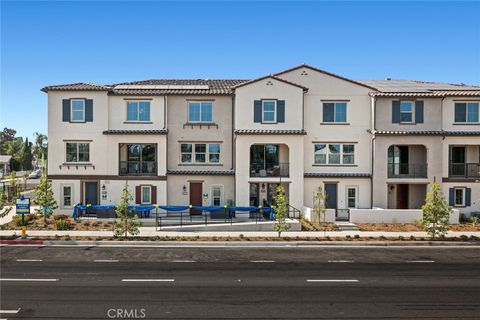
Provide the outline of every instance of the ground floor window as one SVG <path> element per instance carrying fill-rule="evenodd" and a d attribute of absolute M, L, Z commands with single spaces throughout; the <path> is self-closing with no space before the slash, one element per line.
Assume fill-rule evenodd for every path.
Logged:
<path fill-rule="evenodd" d="M 465 206 L 465 188 L 454 188 L 454 206 L 458 206 L 461 207 Z"/>
<path fill-rule="evenodd" d="M 220 206 L 222 203 L 223 190 L 223 186 L 221 185 L 214 185 L 212 186 L 211 187 L 211 205 L 214 206 Z"/>
<path fill-rule="evenodd" d="M 72 207 L 73 187 L 72 185 L 62 185 L 61 190 L 62 193 L 61 198 L 62 207 L 66 208 L 71 207 Z"/>
<path fill-rule="evenodd" d="M 141 189 L 141 204 L 151 204 L 151 186 L 142 186 Z"/>
<path fill-rule="evenodd" d="M 346 190 L 347 198 L 347 208 L 355 208 L 357 207 L 358 191 L 358 186 L 347 186 L 347 192 Z"/>

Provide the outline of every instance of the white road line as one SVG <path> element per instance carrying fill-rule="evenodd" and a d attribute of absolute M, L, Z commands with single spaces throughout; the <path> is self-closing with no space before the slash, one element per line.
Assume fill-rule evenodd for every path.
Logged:
<path fill-rule="evenodd" d="M 0 278 L 0 281 L 21 281 L 38 282 L 54 282 L 60 280 L 58 279 L 50 279 L 30 278 L 31 279 L 25 278 Z"/>
<path fill-rule="evenodd" d="M 436 261 L 432 260 L 408 260 L 405 262 L 410 263 L 433 263 Z"/>
<path fill-rule="evenodd" d="M 174 279 L 123 279 L 120 281 L 125 282 L 173 282 L 176 280 Z"/>
<path fill-rule="evenodd" d="M 44 260 L 40 259 L 18 259 L 15 261 L 20 262 L 40 262 Z"/>
<path fill-rule="evenodd" d="M 18 310 L 0 310 L 0 314 L 15 314 L 20 313 L 18 312 L 22 309 L 20 308 L 16 309 Z"/>
<path fill-rule="evenodd" d="M 328 263 L 350 263 L 354 262 L 354 260 L 328 260 Z"/>
<path fill-rule="evenodd" d="M 276 261 L 272 260 L 252 260 L 249 262 L 254 263 L 273 263 Z"/>
<path fill-rule="evenodd" d="M 99 263 L 104 263 L 104 262 L 108 263 L 115 262 L 119 262 L 119 260 L 94 260 L 94 262 Z"/>
<path fill-rule="evenodd" d="M 194 263 L 197 261 L 191 260 L 174 260 L 170 262 L 174 263 Z"/>
<path fill-rule="evenodd" d="M 347 283 L 355 282 L 359 282 L 358 280 L 354 279 L 335 279 L 308 279 L 305 281 L 310 282 L 349 282 Z"/>

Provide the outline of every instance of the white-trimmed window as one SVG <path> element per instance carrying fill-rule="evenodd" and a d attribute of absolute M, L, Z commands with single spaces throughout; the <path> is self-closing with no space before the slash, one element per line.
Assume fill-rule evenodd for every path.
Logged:
<path fill-rule="evenodd" d="M 262 100 L 262 122 L 265 123 L 276 123 L 277 121 L 277 112 L 276 114 L 277 106 L 277 101 L 275 100 Z"/>
<path fill-rule="evenodd" d="M 223 185 L 212 185 L 211 188 L 211 205 L 214 206 L 221 206 L 223 202 Z"/>
<path fill-rule="evenodd" d="M 66 162 L 69 163 L 77 163 L 79 162 L 83 163 L 87 163 L 90 161 L 89 156 L 89 143 L 85 142 L 67 142 L 66 145 Z"/>
<path fill-rule="evenodd" d="M 314 144 L 314 163 L 322 165 L 322 164 L 343 165 L 351 165 L 355 164 L 355 144 L 323 143 Z"/>
<path fill-rule="evenodd" d="M 400 123 L 413 123 L 414 121 L 414 105 L 415 105 L 414 101 L 400 101 Z"/>
<path fill-rule="evenodd" d="M 85 100 L 81 99 L 72 99 L 71 101 L 70 99 L 71 106 L 70 111 L 71 109 L 70 121 L 73 122 L 85 122 Z"/>
<path fill-rule="evenodd" d="M 139 100 L 137 101 L 127 101 L 127 115 L 126 117 L 128 123 L 128 121 L 139 122 L 146 122 L 150 121 L 150 101 L 145 101 Z"/>
<path fill-rule="evenodd" d="M 182 143 L 180 147 L 180 159 L 181 163 L 186 164 L 190 163 L 201 164 L 203 163 L 216 164 L 220 163 L 220 156 L 221 148 L 219 143 Z"/>
<path fill-rule="evenodd" d="M 151 186 L 141 186 L 141 204 L 151 204 L 152 194 L 152 190 Z"/>
<path fill-rule="evenodd" d="M 73 206 L 73 185 L 66 185 L 66 184 L 61 186 L 61 207 L 64 208 L 69 208 Z"/>
<path fill-rule="evenodd" d="M 357 208 L 358 202 L 358 186 L 347 186 L 346 189 L 346 200 L 347 208 Z"/>
<path fill-rule="evenodd" d="M 456 187 L 458 188 L 454 188 L 454 206 L 457 207 L 463 207 L 465 206 L 465 202 L 466 188 L 462 187 Z"/>
<path fill-rule="evenodd" d="M 188 123 L 201 123 L 203 122 L 210 123 L 213 121 L 213 103 L 210 101 L 188 101 Z"/>

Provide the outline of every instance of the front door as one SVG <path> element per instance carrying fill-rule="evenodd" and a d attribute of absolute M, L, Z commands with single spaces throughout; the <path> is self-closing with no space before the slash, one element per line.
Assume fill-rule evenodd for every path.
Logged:
<path fill-rule="evenodd" d="M 257 183 L 250 183 L 250 206 L 253 206 L 258 207 L 259 205 L 259 184 Z"/>
<path fill-rule="evenodd" d="M 325 183 L 326 204 L 326 208 L 329 209 L 337 209 L 337 184 L 335 183 Z"/>
<path fill-rule="evenodd" d="M 85 205 L 98 205 L 98 182 L 94 181 L 90 181 L 92 182 L 84 182 L 84 201 Z"/>
<path fill-rule="evenodd" d="M 408 209 L 409 188 L 408 184 L 398 184 L 397 187 L 397 209 Z"/>
<path fill-rule="evenodd" d="M 465 170 L 465 147 L 451 147 L 450 162 L 451 160 L 450 169 L 450 174 L 454 176 L 465 176 L 466 171 Z"/>
<path fill-rule="evenodd" d="M 195 206 L 202 206 L 202 182 L 190 182 L 190 205 Z M 191 209 L 189 214 L 201 214 L 201 210 Z"/>

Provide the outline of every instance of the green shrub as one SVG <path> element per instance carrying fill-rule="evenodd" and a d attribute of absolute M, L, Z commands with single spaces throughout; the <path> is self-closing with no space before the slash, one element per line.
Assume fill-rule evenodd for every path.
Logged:
<path fill-rule="evenodd" d="M 70 228 L 70 224 L 68 220 L 60 219 L 59 218 L 56 222 L 56 229 L 59 230 L 69 230 Z"/>
<path fill-rule="evenodd" d="M 355 239 L 359 239 L 360 237 L 361 236 L 357 234 L 355 235 L 354 236 Z"/>
<path fill-rule="evenodd" d="M 22 215 L 20 214 L 15 214 L 17 215 L 13 216 L 12 220 L 16 226 L 27 226 L 32 219 L 32 215 L 24 215 L 24 221 L 22 224 Z"/>

